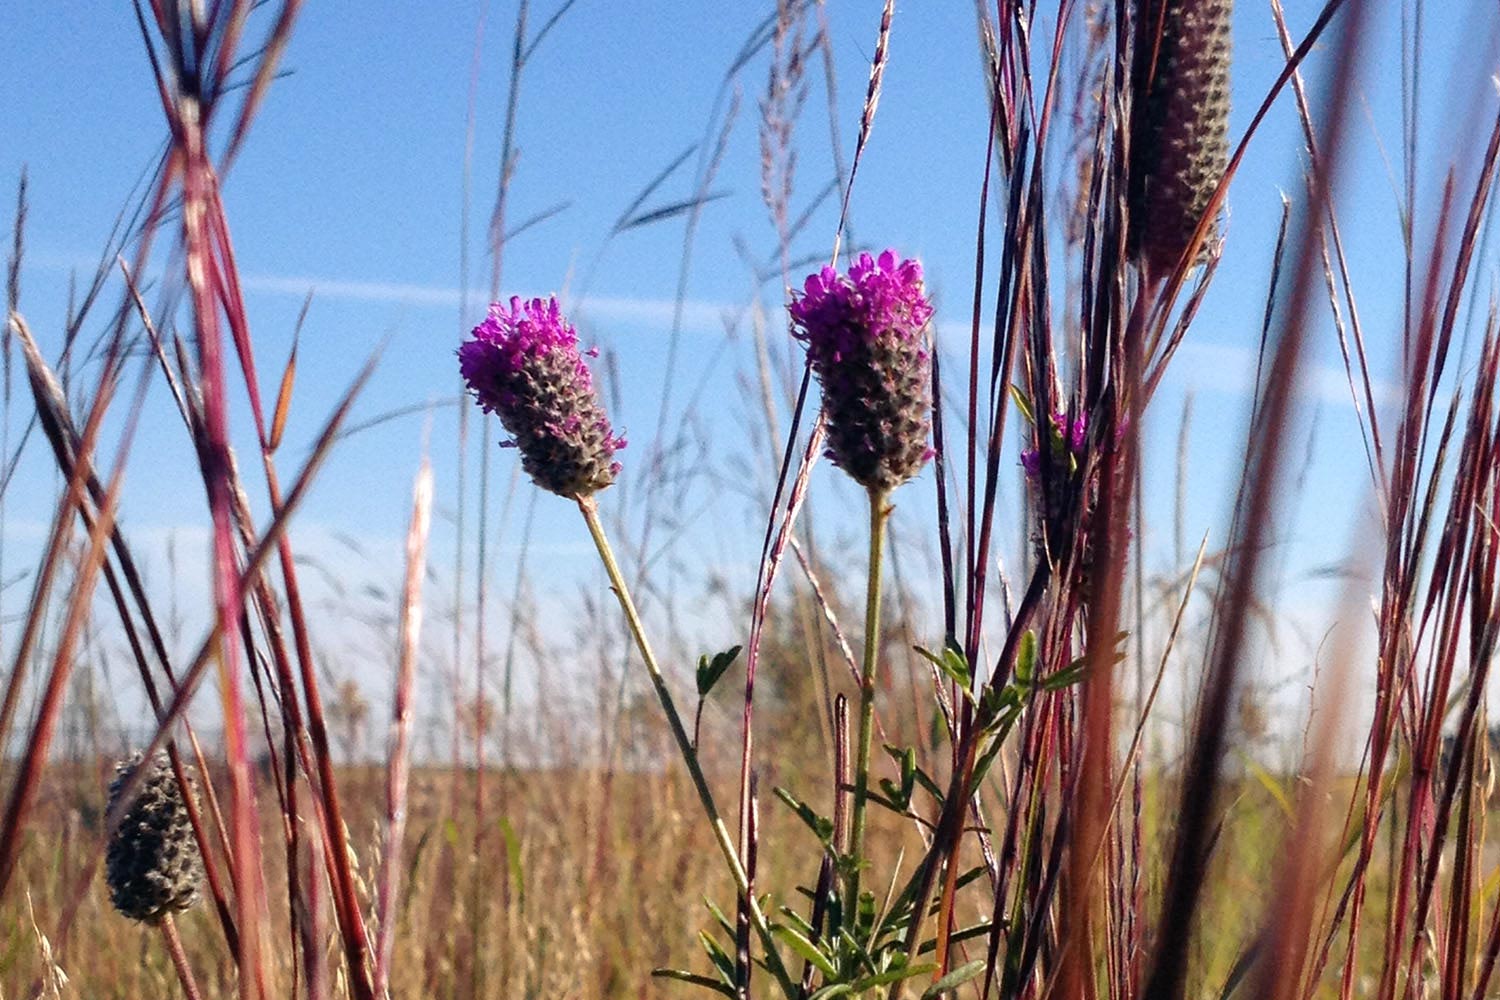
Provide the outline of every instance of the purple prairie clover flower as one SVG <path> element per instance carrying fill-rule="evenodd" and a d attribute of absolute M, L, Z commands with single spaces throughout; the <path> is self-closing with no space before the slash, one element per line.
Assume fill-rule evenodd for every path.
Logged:
<path fill-rule="evenodd" d="M 1020 462 L 1028 479 L 1038 479 L 1040 475 L 1040 450 L 1035 448 L 1027 448 L 1020 453 Z"/>
<path fill-rule="evenodd" d="M 926 331 L 934 310 L 924 290 L 920 263 L 887 250 L 877 258 L 862 253 L 845 276 L 830 266 L 807 278 L 802 293 L 794 293 L 789 309 L 795 336 L 805 344 L 811 364 L 821 384 L 829 444 L 827 453 L 834 463 L 867 489 L 887 491 L 913 477 L 932 454 L 928 446 L 931 360 Z"/>
<path fill-rule="evenodd" d="M 581 355 L 575 328 L 564 319 L 555 297 L 525 301 L 513 296 L 508 305 L 492 303 L 487 317 L 458 351 L 461 374 L 472 395 L 485 411 L 497 414 L 521 454 L 523 467 L 537 485 L 563 497 L 582 498 L 612 484 L 621 466 L 612 457 L 627 442 L 615 434 L 597 398 L 592 376 Z"/>
<path fill-rule="evenodd" d="M 1067 442 L 1069 450 L 1076 456 L 1082 455 L 1086 444 L 1088 423 L 1086 414 L 1079 414 L 1069 425 L 1065 413 L 1054 414 L 1054 422 L 1060 428 L 1067 427 Z"/>
<path fill-rule="evenodd" d="M 1087 414 L 1080 414 L 1069 422 L 1066 411 L 1054 411 L 1051 415 L 1045 439 L 1051 454 L 1060 462 L 1082 458 L 1087 444 L 1088 422 Z M 1027 448 L 1020 453 L 1020 462 L 1028 479 L 1038 480 L 1041 474 L 1041 453 L 1039 448 Z"/>

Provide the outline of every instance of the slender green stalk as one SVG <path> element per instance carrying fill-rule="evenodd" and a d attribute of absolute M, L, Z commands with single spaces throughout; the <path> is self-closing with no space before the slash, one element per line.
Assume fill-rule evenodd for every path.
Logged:
<path fill-rule="evenodd" d="M 752 891 L 747 873 L 738 855 L 703 773 L 696 753 L 673 700 L 598 515 L 597 504 L 591 495 L 576 498 L 634 639 L 641 654 L 679 750 L 740 896 L 746 901 L 752 924 L 763 941 L 768 966 L 786 996 L 795 997 L 798 991 L 782 961 L 768 922 Z"/>
<path fill-rule="evenodd" d="M 869 562 L 865 622 L 865 636 L 860 693 L 860 710 L 849 851 L 852 862 L 846 907 L 858 907 L 859 869 L 863 861 L 863 844 L 868 793 L 873 721 L 880 634 L 881 575 L 885 529 L 889 511 L 886 503 L 888 491 L 870 488 Z"/>

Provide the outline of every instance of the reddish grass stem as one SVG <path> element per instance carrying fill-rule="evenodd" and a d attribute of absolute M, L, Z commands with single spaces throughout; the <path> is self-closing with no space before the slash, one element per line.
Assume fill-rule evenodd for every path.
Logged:
<path fill-rule="evenodd" d="M 168 913 L 162 916 L 159 925 L 165 947 L 170 957 L 188 1000 L 202 1000 L 202 995 L 197 985 L 194 974 L 185 954 L 173 917 Z"/>

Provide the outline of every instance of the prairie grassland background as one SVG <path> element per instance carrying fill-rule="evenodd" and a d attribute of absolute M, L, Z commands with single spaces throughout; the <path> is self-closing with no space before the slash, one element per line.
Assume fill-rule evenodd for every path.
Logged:
<path fill-rule="evenodd" d="M 343 424 L 322 424 L 364 359 L 299 361 L 292 337 L 245 364 L 264 415 L 203 364 L 204 308 L 187 295 L 197 253 L 215 261 L 223 348 L 246 320 L 227 232 L 236 213 L 165 172 L 160 202 L 110 237 L 97 274 L 80 273 L 54 328 L 36 331 L 62 394 L 53 400 L 19 345 L 27 314 L 27 189 L 16 200 L 4 363 L 0 676 L 19 699 L 16 720 L 0 723 L 0 788 L 14 840 L 0 847 L 0 997 L 166 998 L 182 991 L 160 936 L 113 913 L 97 865 L 113 760 L 158 731 L 139 679 L 191 662 L 215 603 L 201 564 L 232 572 L 281 521 L 284 494 L 308 453 L 352 451 L 343 495 L 357 525 L 361 491 L 407 510 L 410 471 L 376 459 L 418 447 L 439 466 L 436 542 L 411 563 L 424 594 L 402 593 L 403 552 L 288 524 L 289 549 L 242 621 L 250 668 L 198 693 L 189 712 L 223 814 L 210 822 L 223 877 L 264 880 L 225 895 L 258 928 L 264 997 L 360 996 L 345 957 L 348 904 L 377 936 L 382 890 L 395 885 L 389 997 L 623 998 L 687 995 L 653 968 L 706 969 L 701 934 L 733 940 L 736 896 L 603 580 L 554 497 L 538 500 L 463 398 L 411 399 L 390 388 Z M 1096 917 L 1076 918 L 1053 889 L 1072 885 L 1073 736 L 1088 715 L 1070 690 L 1050 696 L 1057 746 L 1028 731 L 1000 753 L 954 867 L 1016 878 L 1006 902 L 1035 932 L 1005 923 L 1006 963 L 1022 940 L 1042 956 L 1015 996 L 1047 998 L 1080 933 L 1098 935 L 1089 997 L 1241 997 L 1268 981 L 1268 997 L 1485 995 L 1500 933 L 1485 684 L 1499 619 L 1493 585 L 1500 431 L 1490 418 L 1500 351 L 1492 295 L 1490 93 L 1459 103 L 1486 127 L 1417 149 L 1418 65 L 1436 61 L 1441 78 L 1487 80 L 1495 50 L 1424 52 L 1421 3 L 1401 5 L 1394 50 L 1362 50 L 1336 25 L 1305 66 L 1320 81 L 1349 50 L 1372 76 L 1397 63 L 1402 106 L 1376 112 L 1376 133 L 1401 120 L 1396 205 L 1405 258 L 1372 278 L 1371 357 L 1340 355 L 1358 315 L 1346 260 L 1381 255 L 1376 246 L 1333 247 L 1334 221 L 1307 191 L 1323 162 L 1306 148 L 1290 88 L 1260 143 L 1293 164 L 1299 215 L 1257 195 L 1183 292 L 1190 299 L 1218 266 L 1235 301 L 1207 300 L 1214 323 L 1240 322 L 1250 346 L 1189 340 L 1239 393 L 1198 403 L 1188 391 L 1152 408 L 1140 485 L 1120 564 L 1122 649 L 1110 714 L 1112 763 L 1122 763 L 1158 669 L 1163 681 L 1138 751 L 1119 774 Z M 668 304 L 691 307 L 690 257 L 745 272 L 722 339 L 681 346 L 683 378 L 669 377 L 682 330 L 674 318 L 661 366 L 604 337 L 603 398 L 639 426 L 606 510 L 667 662 L 718 801 L 733 804 L 739 785 L 742 660 L 700 706 L 689 696 L 696 657 L 746 640 L 761 535 L 778 523 L 778 471 L 803 440 L 792 418 L 802 353 L 785 335 L 784 290 L 826 258 L 857 135 L 916 117 L 899 92 L 904 51 L 888 5 L 832 12 L 867 41 L 857 63 L 894 66 L 883 99 L 828 52 L 830 4 L 770 2 L 712 94 L 704 139 L 638 191 L 590 259 L 596 267 L 622 235 L 672 227 L 684 261 L 646 261 Z M 760 813 L 757 891 L 797 908 L 823 853 L 770 789 L 784 786 L 820 815 L 834 814 L 832 703 L 856 695 L 864 562 L 856 495 L 820 471 L 771 601 L 754 704 Z M 1114 277 L 1086 263 L 1105 198 L 1089 204 L 1104 80 L 1123 3 L 1072 6 L 1065 74 L 1037 35 L 1021 46 L 1056 86 L 1066 128 L 1034 168 L 1049 226 L 1031 246 L 1055 247 L 1059 298 L 1012 322 L 1030 335 L 1054 305 L 1060 332 L 1004 381 L 1065 397 L 1091 334 L 1073 329 L 1082 287 Z M 877 772 L 893 773 L 878 746 L 911 747 L 936 788 L 955 776 L 943 699 L 958 699 L 913 647 L 941 647 L 944 580 L 930 477 L 898 496 L 882 627 Z M 1286 313 L 1288 246 L 1319 232 L 1317 343 L 1294 403 L 1317 415 L 1260 430 L 1304 462 L 1268 528 L 1272 583 L 1239 593 L 1242 519 L 1218 503 L 1258 484 L 1239 420 L 1273 392 Z M 1012 628 L 1035 557 L 1037 501 L 1016 463 L 1024 426 L 992 441 L 963 414 L 968 342 L 966 271 L 949 268 L 939 332 L 950 448 L 991 447 L 1001 499 L 983 650 L 993 657 Z M 519 194 L 528 109 L 513 104 L 467 125 L 500 133 L 493 215 L 467 161 L 457 323 L 426 338 L 441 367 L 481 303 L 472 293 L 526 248 L 522 234 L 567 223 L 567 213 Z M 125 546 L 103 553 L 106 486 L 137 412 L 144 430 L 121 499 L 121 524 L 160 495 L 210 489 L 209 513 L 182 527 L 185 551 L 134 541 L 147 568 L 141 601 L 94 588 L 93 558 L 123 575 Z M 491 11 L 516 36 L 477 54 L 516 94 L 588 1 Z M 260 33 L 216 95 L 229 115 L 275 76 L 297 6 L 225 3 Z M 1220 753 L 1193 759 L 1194 723 L 1216 692 L 1201 686 L 1227 609 L 1247 615 Z M 176 922 L 204 997 L 249 993 L 209 898 Z M 912 876 L 932 838 L 934 816 L 874 814 L 870 869 L 895 884 Z M 405 826 L 393 878 L 381 869 L 393 825 L 388 794 L 392 690 L 415 697 Z M 1183 875 L 1173 853 L 1186 812 L 1211 817 L 1187 935 L 1156 927 Z M 730 246 L 692 244 L 726 177 L 750 182 L 757 230 Z M 1001 936 L 996 901 L 978 890 L 957 896 L 955 966 L 980 958 Z M 102 388 L 114 390 L 90 499 L 67 497 L 68 475 Z M 996 861 L 972 834 L 1000 832 L 1025 776 L 1039 774 L 1020 857 Z M 1011 207 L 995 192 L 1027 170 L 996 128 L 990 268 Z M 185 43 L 165 5 L 141 10 L 144 33 L 166 66 Z M 239 468 L 216 466 L 207 413 L 228 394 Z M 952 43 L 984 54 L 994 94 L 1018 85 L 985 27 Z M 1185 986 L 1153 994 L 1147 973 L 1173 942 L 1186 942 Z M 1089 624 L 1059 612 L 1053 669 L 1085 657 Z M 1309 122 L 1348 125 L 1353 84 L 1313 92 Z M 187 460 L 132 494 L 137 470 L 170 431 Z M 556 282 L 586 303 L 592 272 L 569 243 Z M 996 330 L 973 371 L 999 363 L 1002 328 L 990 271 L 978 295 Z M 256 139 L 254 106 L 211 138 L 214 156 Z M 250 517 L 214 525 L 223 482 L 253 493 Z M 1223 778 L 1201 804 L 1184 799 L 1184 779 L 1201 762 Z M 961 235 L 931 236 L 933 257 L 973 257 L 972 218 Z M 1285 57 L 1254 46 L 1247 75 L 1271 88 Z M 1372 156 L 1343 166 L 1349 189 L 1367 192 L 1382 169 Z M 1099 594 L 1070 578 L 1050 586 L 1070 615 Z M 74 452 L 53 462 L 47 424 L 71 416 Z M 179 234 L 200 210 L 223 223 L 221 243 Z M 1304 982 L 1276 982 L 1274 960 L 1320 961 Z M 1016 4 L 998 3 L 1010 40 L 1035 27 Z M 140 275 L 127 271 L 151 233 L 167 249 Z M 979 206 L 979 156 L 970 188 L 919 195 Z M 1239 231 L 1271 236 L 1261 260 L 1236 248 Z M 349 885 L 319 845 L 323 836 L 353 860 Z M 229 835 L 253 812 L 255 863 Z M 895 158 L 924 137 L 905 133 L 867 156 Z M 385 356 L 378 377 L 401 383 L 411 358 Z M 60 568 L 38 561 L 55 514 Z M 861 201 L 854 218 L 881 233 L 879 202 Z M 152 615 L 165 636 L 160 653 L 138 644 Z M 133 399 L 136 376 L 178 379 L 176 395 L 156 383 Z M 402 647 L 420 610 L 427 620 L 421 646 Z M 1471 751 L 1451 757 L 1440 736 L 1457 730 Z M 1200 575 L 1192 558 L 1203 521 L 1210 532 Z M 189 162 L 180 123 L 167 164 Z M 1413 180 L 1433 162 L 1451 187 Z M 987 420 L 1016 405 L 1002 384 Z M 794 153 L 818 141 L 816 175 Z M 232 555 L 209 549 L 234 524 Z M 1349 898 L 1364 935 L 1349 946 Z M 18 597 L 51 572 L 50 594 Z M 1277 934 L 1305 918 L 1305 943 Z M 1298 10 L 1296 31 L 1323 23 Z"/>

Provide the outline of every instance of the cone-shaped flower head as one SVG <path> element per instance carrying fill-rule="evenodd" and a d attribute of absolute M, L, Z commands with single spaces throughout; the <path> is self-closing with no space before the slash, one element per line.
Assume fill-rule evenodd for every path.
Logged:
<path fill-rule="evenodd" d="M 138 765 L 146 770 L 142 780 L 107 848 L 106 877 L 114 909 L 132 920 L 155 922 L 165 915 L 186 909 L 197 901 L 202 874 L 202 863 L 183 796 L 165 751 L 145 761 L 139 751 L 117 764 L 108 799 L 111 811 Z"/>
<path fill-rule="evenodd" d="M 526 301 L 513 297 L 508 305 L 492 304 L 487 319 L 473 329 L 473 336 L 458 351 L 462 376 L 480 406 L 498 416 L 521 453 L 523 467 L 537 485 L 563 497 L 584 497 L 611 484 L 620 468 L 612 456 L 626 441 L 615 435 L 598 401 L 590 371 L 582 359 L 575 328 L 563 318 L 555 297 Z"/>
<path fill-rule="evenodd" d="M 1134 105 L 1130 173 L 1130 229 L 1132 252 L 1156 272 L 1165 272 L 1177 264 L 1227 167 L 1231 0 L 1138 0 L 1132 79 Z"/>
<path fill-rule="evenodd" d="M 830 266 L 807 278 L 802 294 L 795 295 L 789 309 L 796 337 L 805 343 L 813 369 L 821 384 L 829 445 L 827 453 L 835 464 L 868 489 L 890 490 L 916 475 L 930 454 L 928 446 L 931 361 L 926 328 L 934 312 L 924 289 L 920 262 L 900 259 L 888 249 L 877 258 L 863 253 L 844 277 Z"/>

